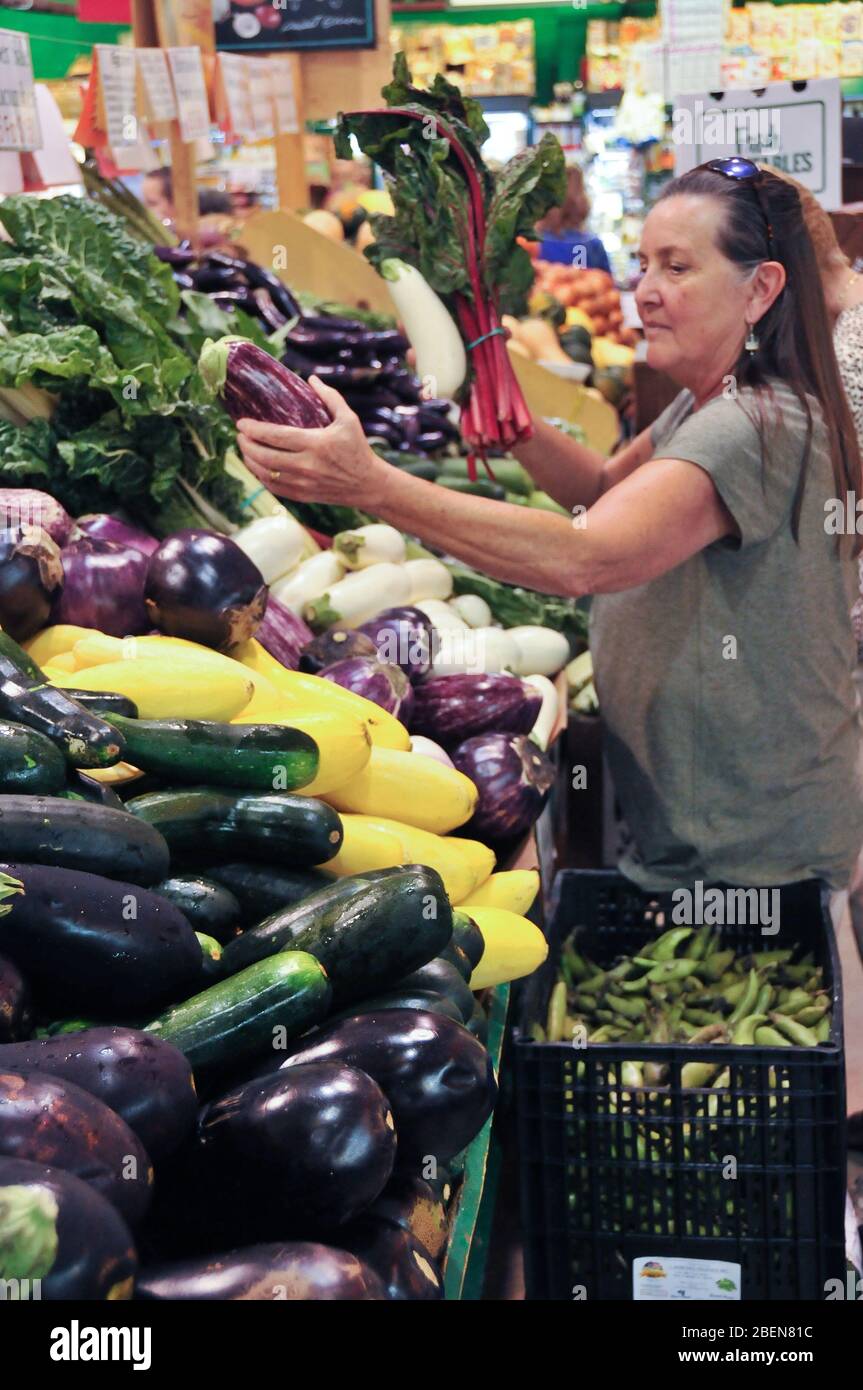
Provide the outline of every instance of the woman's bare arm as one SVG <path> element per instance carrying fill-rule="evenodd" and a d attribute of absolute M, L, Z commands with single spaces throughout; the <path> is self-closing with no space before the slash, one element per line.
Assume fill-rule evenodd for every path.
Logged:
<path fill-rule="evenodd" d="M 534 433 L 531 439 L 511 451 L 542 490 L 571 512 L 576 508 L 589 508 L 604 492 L 651 457 L 652 447 L 648 430 L 644 431 L 608 459 L 542 420 L 534 420 Z"/>

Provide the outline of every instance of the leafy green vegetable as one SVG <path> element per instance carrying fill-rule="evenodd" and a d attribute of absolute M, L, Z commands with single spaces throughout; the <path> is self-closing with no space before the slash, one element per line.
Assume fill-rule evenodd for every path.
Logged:
<path fill-rule="evenodd" d="M 553 628 L 565 635 L 573 647 L 586 636 L 586 617 L 570 601 L 502 583 L 464 566 L 451 562 L 445 562 L 452 576 L 455 594 L 477 594 L 487 602 L 495 619 L 505 627 L 533 624 Z"/>
<path fill-rule="evenodd" d="M 54 406 L 50 421 L 36 420 L 21 426 L 0 422 L 0 466 L 5 480 L 50 491 L 71 513 L 123 508 L 148 526 L 161 527 L 160 513 L 182 508 L 185 525 L 240 521 L 243 486 L 224 472 L 225 451 L 235 443 L 235 429 L 222 407 L 207 397 L 194 366 L 203 336 L 241 330 L 265 346 L 253 321 L 229 319 L 204 295 L 192 295 L 183 321 L 177 317 L 181 302 L 170 268 L 146 250 L 121 219 L 98 204 L 65 195 L 48 201 L 14 196 L 0 203 L 0 222 L 12 240 L 0 244 L 0 391 L 36 387 L 50 393 Z"/>

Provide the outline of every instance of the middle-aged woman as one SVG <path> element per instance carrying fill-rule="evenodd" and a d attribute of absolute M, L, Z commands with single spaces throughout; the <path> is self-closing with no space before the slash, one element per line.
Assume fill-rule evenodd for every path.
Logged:
<path fill-rule="evenodd" d="M 713 161 L 673 181 L 645 220 L 637 298 L 652 364 L 670 374 L 684 390 L 653 426 L 608 460 L 542 423 L 517 455 L 539 485 L 577 515 L 570 519 L 447 491 L 394 469 L 371 451 L 356 417 L 337 393 L 315 382 L 334 422 L 317 432 L 240 421 L 241 446 L 248 465 L 277 496 L 354 504 L 498 578 L 569 597 L 593 594 L 591 643 L 612 775 L 635 845 L 620 867 L 642 887 L 660 890 L 697 881 L 764 887 L 819 876 L 834 888 L 846 887 L 862 840 L 863 818 L 856 768 L 858 742 L 852 672 L 855 654 L 848 613 L 854 590 L 853 538 L 827 534 L 825 502 L 860 490 L 860 455 L 836 363 L 818 268 L 795 189 L 743 159 Z"/>

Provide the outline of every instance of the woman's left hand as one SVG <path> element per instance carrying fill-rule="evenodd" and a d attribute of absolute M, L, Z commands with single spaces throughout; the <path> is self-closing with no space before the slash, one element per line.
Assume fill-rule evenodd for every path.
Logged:
<path fill-rule="evenodd" d="M 339 394 L 312 375 L 310 383 L 332 415 L 332 423 L 325 428 L 303 429 L 246 419 L 238 421 L 238 441 L 247 467 L 273 494 L 300 501 L 313 501 L 358 506 L 375 514 L 382 498 L 390 466 L 373 452 L 365 437 L 360 420 Z"/>

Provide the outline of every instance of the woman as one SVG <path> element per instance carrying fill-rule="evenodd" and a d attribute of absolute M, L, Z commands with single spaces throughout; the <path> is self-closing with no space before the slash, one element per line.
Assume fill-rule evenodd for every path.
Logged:
<path fill-rule="evenodd" d="M 863 449 L 863 277 L 852 269 L 848 258 L 839 245 L 831 218 L 810 190 L 779 170 L 778 176 L 795 187 L 800 198 L 804 218 L 818 262 L 827 309 L 833 325 L 833 341 L 840 373 L 855 425 L 859 444 Z M 852 609 L 852 620 L 858 645 L 858 659 L 863 661 L 863 561 L 860 562 L 860 591 Z"/>
<path fill-rule="evenodd" d="M 860 489 L 860 456 L 831 345 L 829 323 L 812 247 L 795 190 L 745 161 L 727 160 L 700 167 L 670 184 L 644 223 L 638 301 L 652 364 L 670 374 L 684 390 L 650 430 L 608 460 L 542 423 L 516 454 L 540 486 L 575 514 L 574 520 L 446 491 L 396 470 L 372 453 L 357 419 L 336 392 L 314 382 L 334 418 L 331 427 L 313 432 L 241 420 L 240 441 L 247 464 L 278 496 L 355 504 L 496 577 L 571 597 L 593 593 L 591 642 L 612 774 L 636 845 L 620 867 L 643 888 L 658 890 L 698 881 L 764 887 L 819 876 L 836 889 L 847 886 L 863 832 L 856 768 L 857 737 L 852 679 L 854 647 L 847 615 L 854 585 L 853 540 L 825 531 L 825 501 Z"/>
<path fill-rule="evenodd" d="M 600 269 L 611 274 L 611 268 L 604 245 L 598 236 L 583 229 L 590 213 L 590 203 L 585 189 L 582 171 L 577 165 L 568 169 L 566 198 L 560 206 L 552 209 L 536 226 L 541 238 L 539 257 L 545 261 L 559 262 L 589 269 Z"/>

